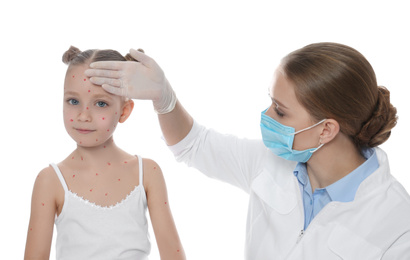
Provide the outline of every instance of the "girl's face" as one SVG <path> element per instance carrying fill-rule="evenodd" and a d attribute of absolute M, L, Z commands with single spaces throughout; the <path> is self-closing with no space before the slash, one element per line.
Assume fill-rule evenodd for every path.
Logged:
<path fill-rule="evenodd" d="M 269 90 L 269 94 L 272 100 L 272 104 L 265 113 L 267 115 L 285 126 L 289 126 L 295 128 L 295 131 L 299 131 L 315 124 L 307 110 L 300 104 L 295 95 L 293 83 L 286 78 L 279 68 L 275 73 L 275 75 L 272 88 Z M 298 150 L 303 150 L 311 148 L 318 147 L 319 143 L 320 135 L 322 133 L 323 127 L 318 126 L 306 131 L 296 134 L 293 145 L 293 149 Z"/>
<path fill-rule="evenodd" d="M 104 145 L 107 141 L 111 141 L 113 133 L 118 123 L 125 121 L 131 111 L 124 111 L 124 107 L 131 102 L 124 102 L 121 97 L 109 93 L 100 87 L 91 83 L 88 78 L 84 75 L 84 71 L 88 68 L 88 64 L 71 66 L 67 70 L 64 86 L 64 104 L 63 108 L 65 128 L 70 136 L 76 141 L 78 145 L 86 147 L 92 147 Z"/>

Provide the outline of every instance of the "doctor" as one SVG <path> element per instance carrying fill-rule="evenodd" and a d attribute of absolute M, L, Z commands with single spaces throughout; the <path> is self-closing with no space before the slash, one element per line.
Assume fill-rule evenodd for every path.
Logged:
<path fill-rule="evenodd" d="M 208 176 L 236 185 L 248 193 L 250 197 L 247 227 L 245 258 L 250 260 L 279 259 L 410 259 L 410 197 L 401 184 L 391 175 L 387 155 L 378 146 L 387 140 L 397 120 L 396 110 L 389 101 L 389 90 L 377 85 L 375 74 L 369 62 L 354 48 L 334 43 L 317 43 L 306 46 L 287 55 L 276 70 L 272 87 L 269 92 L 273 104 L 261 113 L 260 127 L 263 141 L 247 140 L 221 134 L 198 124 L 188 113 L 177 99 L 163 72 L 153 59 L 140 52 L 131 50 L 131 55 L 141 62 L 99 62 L 91 64 L 91 69 L 86 72 L 94 84 L 101 85 L 106 91 L 131 98 L 152 100 L 158 115 L 163 134 L 176 159 L 198 169 Z"/>

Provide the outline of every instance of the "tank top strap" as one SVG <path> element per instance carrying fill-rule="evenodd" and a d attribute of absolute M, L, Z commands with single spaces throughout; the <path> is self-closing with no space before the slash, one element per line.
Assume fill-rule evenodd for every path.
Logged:
<path fill-rule="evenodd" d="M 65 192 L 68 192 L 68 188 L 64 178 L 60 170 L 56 164 L 52 163 L 53 164 L 50 164 L 53 168 L 60 181 L 62 186 L 63 186 Z"/>
<path fill-rule="evenodd" d="M 139 155 L 137 155 L 139 162 L 139 186 L 140 184 L 143 188 L 143 164 L 142 157 Z"/>

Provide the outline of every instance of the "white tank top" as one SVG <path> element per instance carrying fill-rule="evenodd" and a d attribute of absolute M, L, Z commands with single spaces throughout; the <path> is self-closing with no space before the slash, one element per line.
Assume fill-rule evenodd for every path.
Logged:
<path fill-rule="evenodd" d="M 60 180 L 65 192 L 65 201 L 60 215 L 56 218 L 55 223 L 57 230 L 56 252 L 57 260 L 114 260 L 147 260 L 151 248 L 148 231 L 148 225 L 146 216 L 147 206 L 147 201 L 144 187 L 143 186 L 143 174 L 142 159 L 138 155 L 139 165 L 139 184 L 125 199 L 113 206 L 107 207 L 99 206 L 80 197 L 69 190 L 61 172 L 56 164 L 51 164 Z"/>

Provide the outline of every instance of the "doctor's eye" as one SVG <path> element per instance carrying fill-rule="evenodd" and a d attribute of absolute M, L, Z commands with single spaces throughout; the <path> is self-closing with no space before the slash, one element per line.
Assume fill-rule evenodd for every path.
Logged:
<path fill-rule="evenodd" d="M 96 104 L 97 106 L 103 108 L 101 107 L 105 107 L 109 105 L 105 102 L 103 101 L 98 101 Z"/>
<path fill-rule="evenodd" d="M 66 101 L 71 105 L 78 105 L 79 103 L 79 101 L 75 99 L 71 98 Z"/>
<path fill-rule="evenodd" d="M 279 111 L 277 107 L 274 107 L 274 110 L 279 117 L 284 117 L 285 115 L 281 112 Z"/>

